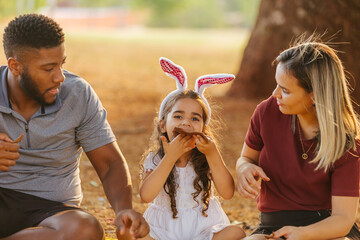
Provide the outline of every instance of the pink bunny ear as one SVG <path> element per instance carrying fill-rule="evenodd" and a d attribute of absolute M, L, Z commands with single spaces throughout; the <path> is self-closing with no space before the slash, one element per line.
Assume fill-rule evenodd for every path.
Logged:
<path fill-rule="evenodd" d="M 180 90 L 185 90 L 187 86 L 187 77 L 184 69 L 180 66 L 175 64 L 170 60 L 163 57 L 161 57 L 160 60 L 160 64 L 165 74 L 176 80 L 177 88 Z"/>
<path fill-rule="evenodd" d="M 208 115 L 209 115 L 205 123 L 207 125 L 208 125 L 210 120 L 211 114 L 211 109 L 206 99 L 203 95 L 204 90 L 208 87 L 218 84 L 223 84 L 232 81 L 236 77 L 232 74 L 213 74 L 209 75 L 205 75 L 200 77 L 196 80 L 195 90 L 203 100 L 208 110 Z"/>
<path fill-rule="evenodd" d="M 205 75 L 200 77 L 196 80 L 195 91 L 196 92 L 200 95 L 202 95 L 205 89 L 206 88 L 212 86 L 216 84 L 223 84 L 231 81 L 236 78 L 235 77 L 233 74 L 213 74 L 209 75 Z"/>

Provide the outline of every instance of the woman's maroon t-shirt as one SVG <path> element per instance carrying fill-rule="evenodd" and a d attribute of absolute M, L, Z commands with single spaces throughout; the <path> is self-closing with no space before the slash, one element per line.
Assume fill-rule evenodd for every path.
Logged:
<path fill-rule="evenodd" d="M 284 210 L 313 210 L 331 209 L 331 196 L 346 196 L 359 197 L 359 146 L 357 152 L 346 152 L 343 157 L 337 160 L 332 168 L 326 172 L 322 169 L 315 171 L 316 165 L 308 163 L 314 158 L 314 152 L 316 141 L 312 146 L 313 140 L 307 140 L 303 141 L 305 152 L 311 147 L 308 160 L 304 160 L 301 156 L 303 152 L 300 141 L 298 124 L 294 124 L 293 115 L 286 115 L 281 113 L 276 102 L 276 98 L 271 97 L 258 105 L 251 119 L 250 125 L 245 140 L 246 144 L 251 148 L 261 152 L 259 158 L 259 165 L 271 180 L 268 182 L 262 181 L 260 194 L 258 198 L 258 209 L 263 212 L 270 212 Z"/>

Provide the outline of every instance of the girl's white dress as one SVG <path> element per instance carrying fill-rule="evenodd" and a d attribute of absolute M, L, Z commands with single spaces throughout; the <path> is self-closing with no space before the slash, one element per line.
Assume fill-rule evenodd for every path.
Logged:
<path fill-rule="evenodd" d="M 150 226 L 150 236 L 157 240 L 209 240 L 213 238 L 213 234 L 220 231 L 231 224 L 229 220 L 222 208 L 220 203 L 217 198 L 213 194 L 213 187 L 211 190 L 211 194 L 209 202 L 209 207 L 207 211 L 208 217 L 203 217 L 201 210 L 202 210 L 201 193 L 197 198 L 199 204 L 194 201 L 191 194 L 197 191 L 193 188 L 193 182 L 196 176 L 192 163 L 189 161 L 186 167 L 176 167 L 176 182 L 177 186 L 176 195 L 176 205 L 178 212 L 176 220 L 172 217 L 172 213 L 170 205 L 170 198 L 163 188 L 144 213 L 144 217 Z M 144 163 L 144 171 L 155 170 L 156 166 L 153 162 L 153 154 L 149 154 Z M 160 157 L 156 156 L 154 162 L 158 164 L 160 161 Z"/>

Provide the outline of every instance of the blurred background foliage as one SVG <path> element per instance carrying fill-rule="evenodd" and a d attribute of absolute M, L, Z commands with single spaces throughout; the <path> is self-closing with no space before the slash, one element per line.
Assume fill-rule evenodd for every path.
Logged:
<path fill-rule="evenodd" d="M 9 0 L 0 0 L 0 19 L 7 19 L 19 14 L 33 12 L 37 12 L 44 8 L 64 7 L 81 8 L 122 8 L 128 11 L 134 11 L 141 12 L 146 16 L 143 24 L 148 27 L 161 28 L 159 27 L 174 28 L 223 28 L 240 27 L 251 28 L 256 18 L 260 0 L 180 0 L 100 0 Z"/>

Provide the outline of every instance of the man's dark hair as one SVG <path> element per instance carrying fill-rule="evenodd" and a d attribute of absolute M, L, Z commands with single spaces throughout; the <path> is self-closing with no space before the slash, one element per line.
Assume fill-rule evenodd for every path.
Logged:
<path fill-rule="evenodd" d="M 52 19 L 46 16 L 39 14 L 26 14 L 20 16 L 9 22 L 8 26 L 5 28 L 3 36 L 3 45 L 6 57 L 14 57 L 17 50 L 21 51 L 24 47 L 37 48 L 35 49 L 46 48 L 50 48 L 58 46 L 64 42 L 64 34 L 61 27 Z"/>

